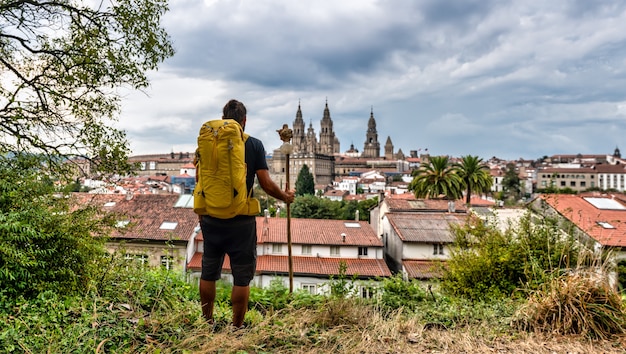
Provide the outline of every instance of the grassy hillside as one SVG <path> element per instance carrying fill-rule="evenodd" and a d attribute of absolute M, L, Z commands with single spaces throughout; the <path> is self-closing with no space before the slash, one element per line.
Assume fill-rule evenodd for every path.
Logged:
<path fill-rule="evenodd" d="M 278 284 L 266 289 L 253 289 L 251 307 L 246 318 L 246 328 L 234 331 L 229 325 L 228 285 L 222 284 L 218 295 L 216 325 L 210 326 L 202 319 L 197 289 L 175 274 L 156 270 L 125 270 L 107 276 L 97 289 L 92 289 L 87 296 L 61 297 L 51 292 L 43 292 L 34 300 L 2 301 L 0 319 L 0 352 L 53 353 L 289 353 L 623 353 L 626 346 L 626 335 L 607 332 L 600 336 L 588 332 L 583 334 L 552 334 L 561 332 L 557 327 L 545 332 L 545 327 L 528 325 L 528 306 L 534 301 L 507 299 L 489 302 L 474 302 L 444 296 L 433 287 L 433 292 L 416 282 L 403 282 L 396 278 L 384 281 L 384 288 L 392 289 L 373 300 L 363 300 L 334 296 L 326 297 L 297 293 L 289 295 L 287 290 Z M 598 306 L 587 303 L 589 308 Z"/>

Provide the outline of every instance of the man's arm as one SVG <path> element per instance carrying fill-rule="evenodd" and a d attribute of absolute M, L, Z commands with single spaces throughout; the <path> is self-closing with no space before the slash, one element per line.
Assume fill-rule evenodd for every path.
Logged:
<path fill-rule="evenodd" d="M 266 169 L 261 169 L 256 171 L 256 174 L 260 185 L 265 192 L 273 197 L 283 201 L 289 204 L 294 201 L 294 190 L 284 191 L 270 178 L 269 171 Z"/>

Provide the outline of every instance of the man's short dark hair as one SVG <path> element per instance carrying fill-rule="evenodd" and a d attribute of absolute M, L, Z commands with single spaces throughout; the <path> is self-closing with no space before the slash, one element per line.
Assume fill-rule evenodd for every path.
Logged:
<path fill-rule="evenodd" d="M 233 119 L 242 125 L 244 120 L 246 116 L 247 112 L 246 108 L 244 104 L 232 98 L 223 108 L 223 119 Z"/>

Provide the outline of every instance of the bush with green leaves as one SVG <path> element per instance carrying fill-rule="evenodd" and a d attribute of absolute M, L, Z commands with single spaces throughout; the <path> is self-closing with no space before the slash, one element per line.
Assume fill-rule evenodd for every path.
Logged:
<path fill-rule="evenodd" d="M 359 213 L 359 220 L 369 221 L 369 210 L 378 203 L 378 198 L 367 199 L 362 201 L 334 201 L 326 198 L 322 198 L 311 195 L 297 196 L 291 207 L 291 216 L 295 218 L 329 219 L 342 220 L 355 220 L 357 210 Z"/>
<path fill-rule="evenodd" d="M 407 281 L 403 279 L 402 274 L 398 273 L 395 275 L 388 278 L 381 279 L 381 285 L 377 292 L 378 296 L 378 302 L 381 307 L 387 310 L 395 310 L 401 308 L 413 311 L 420 303 L 425 301 L 429 295 L 426 288 L 424 290 L 424 283 L 416 279 L 412 279 Z M 432 299 L 434 300 L 434 295 L 432 295 Z"/>
<path fill-rule="evenodd" d="M 442 288 L 449 293 L 475 300 L 481 300 L 511 296 L 518 290 L 532 290 L 565 270 L 577 266 L 579 250 L 572 230 L 564 230 L 555 219 L 543 218 L 533 222 L 531 214 L 527 213 L 520 221 L 518 225 L 510 226 L 504 232 L 493 225 L 488 225 L 480 220 L 469 220 L 466 224 L 452 227 L 455 239 L 442 281 Z"/>
<path fill-rule="evenodd" d="M 19 296 L 34 297 L 40 292 L 48 290 L 60 293 L 72 293 L 84 290 L 100 271 L 98 262 L 105 253 L 103 245 L 106 235 L 114 223 L 113 216 L 98 215 L 98 210 L 88 206 L 72 209 L 69 198 L 62 194 L 55 194 L 55 181 L 45 174 L 41 173 L 43 161 L 38 157 L 33 155 L 19 155 L 10 157 L 4 156 L 0 157 L 0 256 L 0 281 L 2 288 L 0 292 L 4 296 L 12 298 Z"/>

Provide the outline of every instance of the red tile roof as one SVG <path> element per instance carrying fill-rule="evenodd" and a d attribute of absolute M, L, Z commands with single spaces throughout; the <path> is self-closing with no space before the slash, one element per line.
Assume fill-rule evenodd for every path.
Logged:
<path fill-rule="evenodd" d="M 372 246 L 382 247 L 382 242 L 376 235 L 370 224 L 365 221 L 308 219 L 291 218 L 291 230 L 292 244 L 333 245 Z M 263 217 L 257 217 L 257 231 L 259 243 L 287 243 L 287 219 L 274 217 L 266 219 Z M 346 233 L 346 238 L 344 243 L 341 234 Z"/>
<path fill-rule="evenodd" d="M 72 196 L 78 205 L 93 205 L 98 206 L 106 212 L 113 212 L 119 214 L 119 221 L 131 221 L 123 231 L 117 231 L 112 234 L 112 238 L 125 239 L 138 239 L 166 241 L 171 240 L 178 240 L 185 241 L 189 239 L 198 223 L 198 218 L 191 208 L 179 208 L 173 206 L 179 198 L 179 194 L 145 194 L 131 195 L 75 193 Z M 160 229 L 164 222 L 172 223 L 173 229 Z"/>
<path fill-rule="evenodd" d="M 542 195 L 539 198 L 545 201 L 562 215 L 591 237 L 604 246 L 621 247 L 626 247 L 626 209 L 601 209 L 596 207 L 585 198 L 590 196 L 557 194 L 559 195 Z M 614 198 L 604 195 L 594 195 L 593 198 L 599 198 L 603 199 L 624 205 L 619 198 Z M 603 224 L 610 227 L 602 226 Z"/>
<path fill-rule="evenodd" d="M 450 224 L 460 224 L 464 223 L 467 217 L 466 215 L 459 215 L 448 213 L 387 213 L 386 216 L 397 235 L 405 242 L 450 243 L 454 241 L 450 228 Z"/>
<path fill-rule="evenodd" d="M 384 260 L 380 259 L 367 259 L 329 258 L 293 256 L 293 270 L 295 275 L 302 276 L 318 276 L 339 275 L 340 263 L 342 260 L 347 264 L 346 275 L 351 277 L 355 275 L 363 277 L 387 277 L 392 275 Z M 265 255 L 257 257 L 257 263 L 256 274 L 289 274 L 288 256 L 279 256 Z M 189 270 L 201 271 L 201 263 L 202 253 L 195 253 L 188 265 Z M 231 272 L 229 257 L 226 255 L 223 265 L 224 272 Z"/>
<path fill-rule="evenodd" d="M 380 276 L 382 277 L 392 275 L 384 260 L 380 259 L 373 259 L 335 258 L 301 257 L 293 257 L 293 268 L 294 272 L 300 275 L 304 275 L 308 274 L 316 276 L 323 275 L 339 275 L 340 262 L 345 262 L 347 266 L 346 271 L 346 275 L 350 276 L 354 275 L 372 277 Z M 276 256 L 266 255 L 258 257 L 257 262 L 257 273 L 288 273 L 288 256 Z"/>

